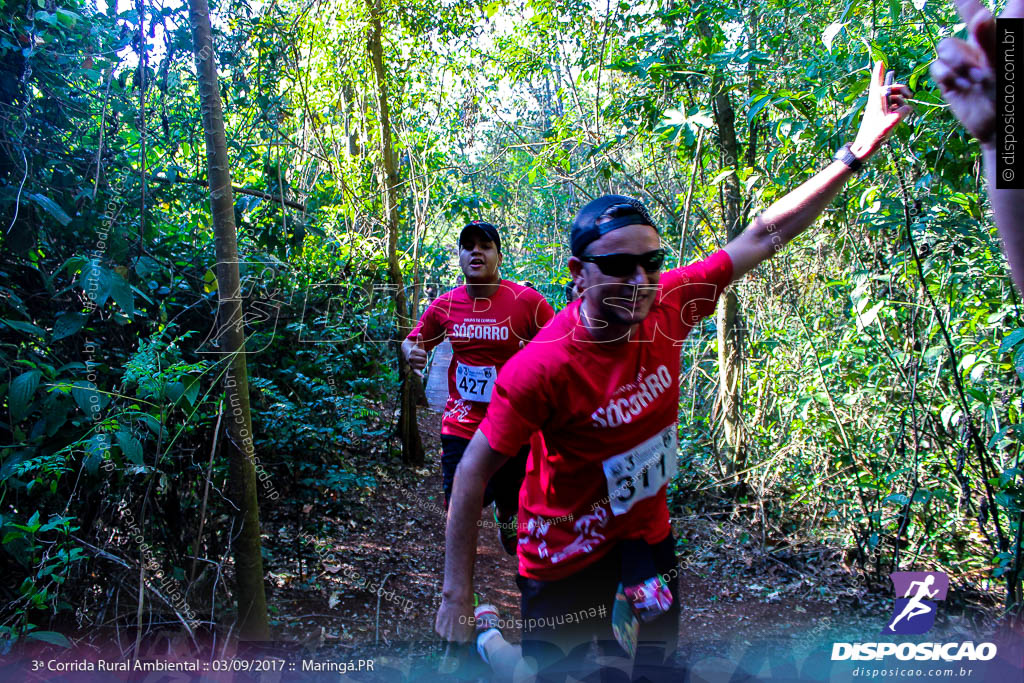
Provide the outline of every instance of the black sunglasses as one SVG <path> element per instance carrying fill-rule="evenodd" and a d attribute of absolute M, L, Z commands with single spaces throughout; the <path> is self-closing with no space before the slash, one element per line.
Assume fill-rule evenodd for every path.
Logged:
<path fill-rule="evenodd" d="M 637 265 L 641 266 L 649 273 L 654 273 L 661 268 L 668 252 L 662 248 L 642 254 L 617 253 L 597 255 L 584 255 L 579 257 L 581 261 L 596 264 L 603 274 L 613 277 L 627 277 L 635 273 Z"/>

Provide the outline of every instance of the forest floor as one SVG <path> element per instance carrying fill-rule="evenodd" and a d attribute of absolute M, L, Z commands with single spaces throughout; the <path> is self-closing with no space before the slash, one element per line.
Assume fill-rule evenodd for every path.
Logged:
<path fill-rule="evenodd" d="M 267 545 L 300 545 L 302 561 L 281 566 L 271 561 L 268 567 L 273 583 L 267 598 L 272 607 L 277 641 L 304 642 L 307 654 L 323 662 L 374 658 L 377 668 L 401 672 L 400 678 L 417 678 L 437 668 L 444 647 L 432 627 L 442 584 L 444 539 L 437 413 L 422 411 L 420 423 L 428 456 L 423 468 L 375 470 L 378 484 L 362 499 L 356 519 L 317 520 L 321 528 L 334 529 L 320 538 L 293 543 L 302 531 L 282 525 Z M 834 641 L 876 640 L 892 608 L 892 586 L 866 577 L 843 563 L 843 551 L 808 542 L 793 545 L 770 536 L 763 545 L 759 525 L 726 512 L 705 512 L 672 519 L 679 540 L 681 612 L 679 662 L 699 668 L 724 667 L 726 679 L 739 661 L 751 675 L 771 665 L 767 659 L 782 651 L 801 660 L 816 654 L 827 659 Z M 496 604 L 503 619 L 519 618 L 516 560 L 503 552 L 493 525 L 480 528 L 475 584 L 484 601 Z M 996 609 L 986 595 L 955 598 L 951 595 L 930 636 L 977 640 L 990 630 Z M 515 644 L 521 639 L 515 624 L 502 630 L 505 638 Z M 481 520 L 490 520 L 491 508 L 482 511 Z"/>

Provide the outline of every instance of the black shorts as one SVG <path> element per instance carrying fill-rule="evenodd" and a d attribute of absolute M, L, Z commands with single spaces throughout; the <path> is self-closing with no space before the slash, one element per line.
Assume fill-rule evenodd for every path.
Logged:
<path fill-rule="evenodd" d="M 516 576 L 521 593 L 522 633 L 522 652 L 524 657 L 534 657 L 538 670 L 537 681 L 564 681 L 567 675 L 578 676 L 588 657 L 591 641 L 596 638 L 602 655 L 626 658 L 626 653 L 615 640 L 612 630 L 611 612 L 622 573 L 622 558 L 618 546 L 601 559 L 568 578 L 555 581 L 542 581 Z M 655 568 L 667 582 L 673 597 L 672 608 L 652 621 L 640 625 L 637 652 L 632 672 L 634 680 L 645 677 L 652 681 L 679 680 L 680 671 L 672 666 L 673 655 L 678 643 L 680 615 L 675 541 L 671 532 L 666 539 L 652 547 Z M 598 614 L 590 617 L 592 608 Z"/>
<path fill-rule="evenodd" d="M 518 510 L 519 491 L 525 475 L 525 467 L 530 448 L 528 443 L 513 457 L 508 460 L 492 477 L 486 486 L 483 503 L 485 507 L 495 501 L 503 511 Z M 442 472 L 445 510 L 447 508 L 451 495 L 456 469 L 469 443 L 469 439 L 451 435 L 442 435 Z"/>

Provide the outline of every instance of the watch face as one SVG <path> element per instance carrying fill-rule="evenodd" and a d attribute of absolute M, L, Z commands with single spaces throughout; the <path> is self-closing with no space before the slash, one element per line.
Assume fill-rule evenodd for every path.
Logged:
<path fill-rule="evenodd" d="M 849 167 L 854 172 L 858 171 L 862 165 L 861 161 L 853 154 L 849 147 L 844 145 L 836 153 L 833 159 L 840 161 Z"/>

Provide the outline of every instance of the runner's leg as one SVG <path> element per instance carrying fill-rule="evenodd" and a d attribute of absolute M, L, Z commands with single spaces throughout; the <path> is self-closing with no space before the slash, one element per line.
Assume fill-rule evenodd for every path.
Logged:
<path fill-rule="evenodd" d="M 444 495 L 444 509 L 448 510 L 448 503 L 451 495 L 456 469 L 469 443 L 468 439 L 451 435 L 441 435 L 442 449 L 442 483 Z"/>
<path fill-rule="evenodd" d="M 633 672 L 633 679 L 645 677 L 651 681 L 673 681 L 682 680 L 682 672 L 673 667 L 675 651 L 678 645 L 680 614 L 678 564 L 675 552 L 675 541 L 674 536 L 671 532 L 667 538 L 651 547 L 656 569 L 662 576 L 671 591 L 673 597 L 671 609 L 652 621 L 640 624 L 637 652 Z"/>
<path fill-rule="evenodd" d="M 485 492 L 485 500 L 493 496 L 495 508 L 495 518 L 499 541 L 507 554 L 514 556 L 517 552 L 518 530 L 517 518 L 519 493 L 525 473 L 526 462 L 531 448 L 527 445 L 508 461 L 492 477 Z"/>
<path fill-rule="evenodd" d="M 517 454 L 506 462 L 490 479 L 485 490 L 484 505 L 495 502 L 498 508 L 498 516 L 501 521 L 507 520 L 518 511 L 519 492 L 525 475 L 525 470 L 529 449 L 528 445 L 522 448 Z"/>
<path fill-rule="evenodd" d="M 485 489 L 483 507 L 489 505 L 497 500 L 502 512 L 507 515 L 514 514 L 518 508 L 518 495 L 525 473 L 526 459 L 530 448 L 526 446 L 515 456 L 507 461 L 492 477 Z M 456 469 L 469 443 L 468 439 L 452 435 L 442 435 L 442 481 L 446 508 L 451 495 Z"/>
<path fill-rule="evenodd" d="M 516 576 L 521 593 L 521 609 L 523 625 L 522 646 L 523 657 L 537 667 L 537 683 L 562 682 L 569 676 L 582 679 L 582 671 L 588 668 L 589 652 L 594 637 L 600 642 L 614 642 L 611 627 L 611 613 L 621 567 L 620 554 L 614 550 L 595 563 L 566 579 L 555 581 L 542 581 Z"/>
<path fill-rule="evenodd" d="M 927 614 L 933 610 L 926 605 L 922 604 L 918 603 L 919 604 L 914 604 L 907 618 L 908 621 L 918 616 L 922 615 Z"/>

